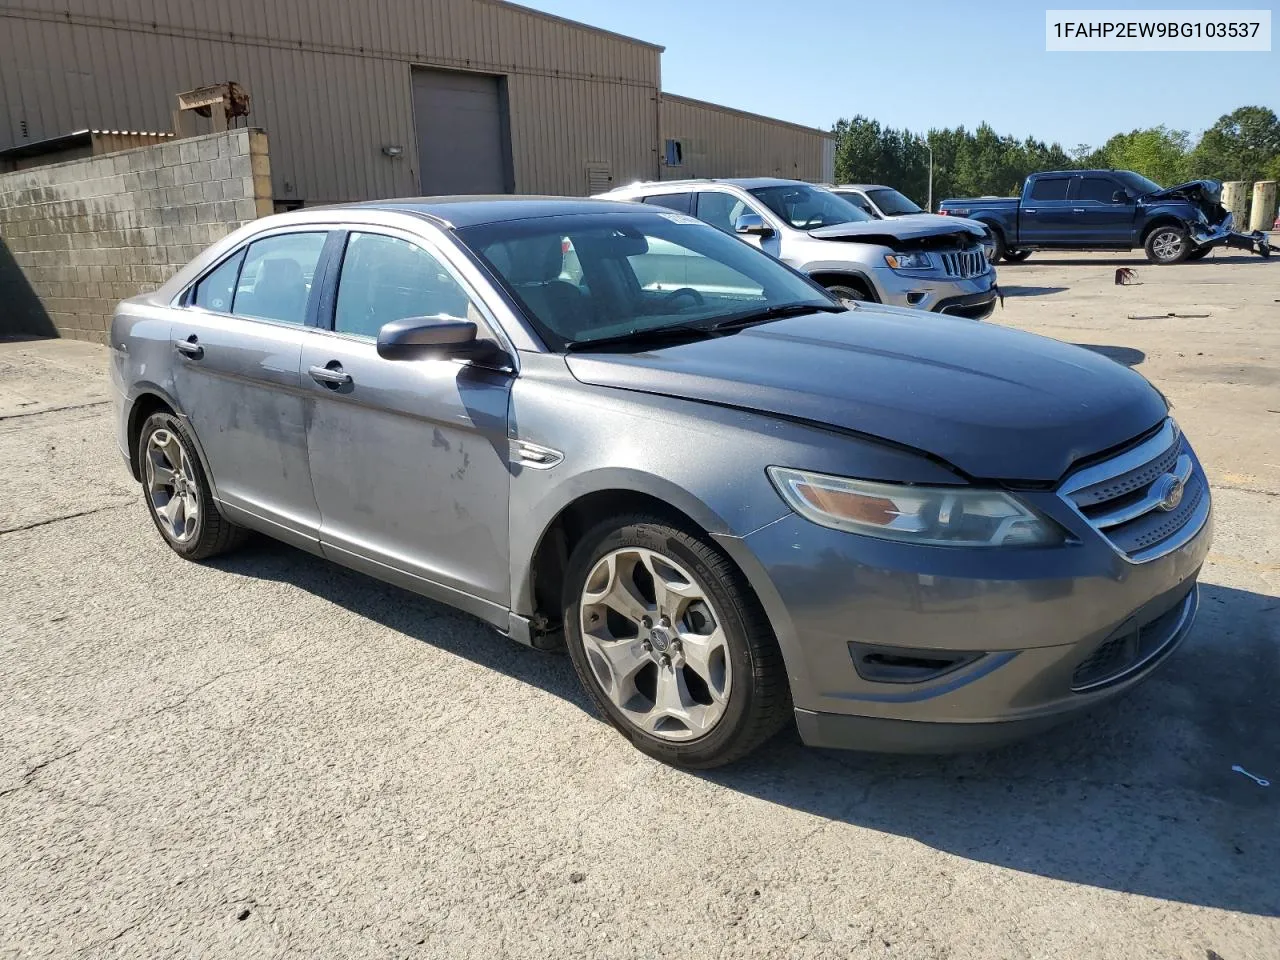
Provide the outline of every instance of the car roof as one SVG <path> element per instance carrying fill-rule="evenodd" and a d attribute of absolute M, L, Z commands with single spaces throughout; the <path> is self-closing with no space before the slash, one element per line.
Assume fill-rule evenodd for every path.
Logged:
<path fill-rule="evenodd" d="M 458 228 L 499 222 L 555 216 L 617 212 L 624 209 L 634 212 L 632 204 L 623 209 L 619 200 L 588 199 L 550 196 L 467 195 L 392 199 L 340 205 L 328 209 L 354 208 L 373 209 L 412 214 L 429 218 L 445 226 Z"/>
<path fill-rule="evenodd" d="M 756 177 L 752 178 L 695 178 L 676 180 L 639 181 L 615 188 L 608 193 L 626 193 L 645 188 L 684 188 L 710 184 L 723 184 L 736 186 L 746 189 L 773 186 L 788 186 L 802 184 L 810 186 L 818 186 L 809 182 L 791 179 L 770 177 Z"/>
<path fill-rule="evenodd" d="M 852 189 L 864 191 L 883 189 L 896 189 L 879 184 L 867 184 L 858 183 L 854 184 L 839 184 L 829 188 L 835 190 L 847 190 Z"/>

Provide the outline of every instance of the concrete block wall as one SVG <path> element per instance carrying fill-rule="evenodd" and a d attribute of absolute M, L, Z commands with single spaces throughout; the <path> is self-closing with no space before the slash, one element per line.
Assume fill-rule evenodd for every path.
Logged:
<path fill-rule="evenodd" d="M 157 287 L 205 247 L 249 221 L 273 212 L 267 135 L 258 129 L 240 129 L 0 175 L 0 335 L 46 335 L 104 342 L 117 301 Z"/>

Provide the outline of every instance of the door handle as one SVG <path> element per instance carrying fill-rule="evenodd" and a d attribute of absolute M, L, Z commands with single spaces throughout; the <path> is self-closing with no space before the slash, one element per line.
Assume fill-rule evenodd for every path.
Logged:
<path fill-rule="evenodd" d="M 1084 208 L 1073 208 L 1073 214 L 1082 214 L 1086 212 Z"/>
<path fill-rule="evenodd" d="M 1033 208 L 1023 208 L 1022 212 L 1028 214 L 1033 214 L 1037 213 L 1037 209 Z"/>
<path fill-rule="evenodd" d="M 185 340 L 180 340 L 174 341 L 174 347 L 176 351 L 191 359 L 201 359 L 204 354 L 204 350 L 203 346 L 199 345 L 197 336 L 193 334 Z"/>
<path fill-rule="evenodd" d="M 316 381 L 327 386 L 337 387 L 351 384 L 353 381 L 351 376 L 343 371 L 341 365 L 333 360 L 330 365 L 324 366 L 313 365 L 309 369 L 310 376 Z"/>

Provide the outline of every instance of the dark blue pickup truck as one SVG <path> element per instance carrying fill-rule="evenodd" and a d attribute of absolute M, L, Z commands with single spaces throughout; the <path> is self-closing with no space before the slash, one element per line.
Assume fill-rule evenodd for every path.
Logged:
<path fill-rule="evenodd" d="M 1122 170 L 1075 170 L 1035 173 L 1026 178 L 1020 198 L 978 198 L 943 200 L 938 213 L 969 218 L 985 224 L 995 238 L 993 258 L 1019 263 L 1036 250 L 1128 250 L 1142 246 L 1152 264 L 1169 264 L 1204 257 L 1212 248 L 1222 245 L 1250 249 L 1266 258 L 1272 251 L 1263 232 L 1245 234 L 1232 231 L 1232 216 L 1220 203 L 1221 183 L 1214 180 L 1196 180 L 1166 189 L 1135 172 Z"/>

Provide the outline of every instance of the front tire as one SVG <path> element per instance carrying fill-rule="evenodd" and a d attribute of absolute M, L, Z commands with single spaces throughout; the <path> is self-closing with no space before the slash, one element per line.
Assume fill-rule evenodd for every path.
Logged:
<path fill-rule="evenodd" d="M 1212 251 L 1213 247 L 1204 246 L 1192 250 L 1186 257 L 1186 261 L 1198 261 L 1203 259 L 1209 255 Z"/>
<path fill-rule="evenodd" d="M 733 563 L 706 539 L 655 514 L 636 514 L 603 521 L 584 536 L 569 558 L 563 598 L 563 619 L 567 647 L 577 675 L 601 714 L 641 751 L 668 764 L 695 769 L 717 767 L 742 758 L 774 735 L 793 714 L 780 648 L 759 602 Z"/>
<path fill-rule="evenodd" d="M 202 560 L 230 550 L 244 540 L 246 532 L 228 521 L 219 512 L 187 426 L 178 417 L 166 411 L 151 414 L 142 426 L 137 447 L 137 467 L 149 513 L 166 543 L 180 556 L 193 561 Z"/>
<path fill-rule="evenodd" d="M 1184 228 L 1170 224 L 1155 227 L 1147 236 L 1144 245 L 1148 259 L 1152 264 L 1163 265 L 1175 264 L 1185 261 L 1192 251 L 1188 233 Z"/>
<path fill-rule="evenodd" d="M 845 300 L 859 302 L 869 302 L 873 299 L 867 291 L 859 287 L 842 284 L 835 284 L 824 287 L 828 292 L 840 299 Z"/>

